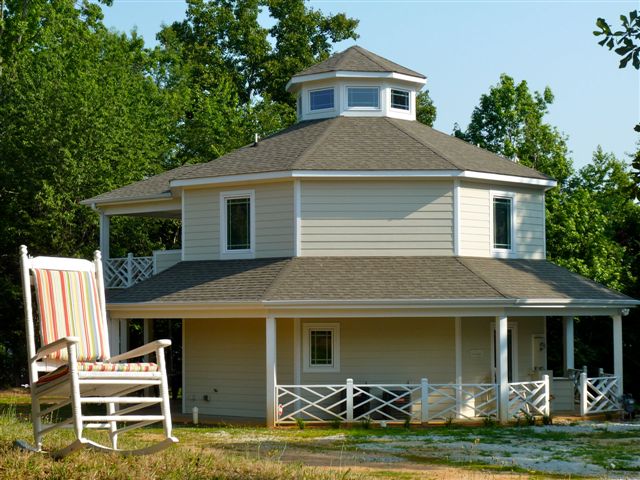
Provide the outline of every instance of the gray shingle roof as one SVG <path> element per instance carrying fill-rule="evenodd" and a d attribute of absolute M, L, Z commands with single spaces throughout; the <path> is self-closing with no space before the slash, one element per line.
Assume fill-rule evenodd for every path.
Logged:
<path fill-rule="evenodd" d="M 425 76 L 415 71 L 402 66 L 358 46 L 353 46 L 343 51 L 333 55 L 326 60 L 318 63 L 294 75 L 294 77 L 337 71 L 382 72 L 393 72 L 421 78 L 426 78 Z"/>
<path fill-rule="evenodd" d="M 335 117 L 330 119 L 302 122 L 260 141 L 257 146 L 249 145 L 238 149 L 208 163 L 185 166 L 89 199 L 83 203 L 117 201 L 166 194 L 169 190 L 169 181 L 232 175 L 297 170 L 419 170 L 434 171 L 443 170 L 474 171 L 541 179 L 549 178 L 539 172 L 474 146 L 415 121 L 399 120 L 382 117 Z"/>
<path fill-rule="evenodd" d="M 520 299 L 626 301 L 633 299 L 543 260 L 507 260 L 487 258 L 443 257 L 297 257 L 293 258 L 242 260 L 182 262 L 150 279 L 111 296 L 109 304 L 136 303 L 169 304 L 173 302 L 213 303 L 312 300 L 322 301 L 361 300 L 506 300 Z"/>

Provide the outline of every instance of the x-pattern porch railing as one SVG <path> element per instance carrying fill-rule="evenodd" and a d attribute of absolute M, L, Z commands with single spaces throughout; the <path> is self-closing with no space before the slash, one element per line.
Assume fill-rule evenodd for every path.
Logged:
<path fill-rule="evenodd" d="M 580 398 L 580 413 L 583 415 L 616 411 L 620 409 L 619 392 L 619 386 L 618 377 L 611 375 L 606 375 L 588 378 L 586 373 L 581 373 L 580 378 L 579 392 Z"/>
<path fill-rule="evenodd" d="M 523 382 L 509 383 L 509 417 L 516 417 L 526 415 L 550 415 L 549 394 L 549 378 L 545 375 L 543 381 Z"/>
<path fill-rule="evenodd" d="M 300 420 L 315 422 L 356 422 L 360 421 L 385 422 L 425 422 L 452 418 L 471 419 L 498 415 L 498 387 L 494 384 L 430 384 L 427 379 L 422 379 L 419 384 L 355 384 L 349 378 L 345 384 L 319 385 L 277 385 L 276 392 L 278 409 L 276 417 L 277 424 L 293 424 Z M 540 397 L 546 398 L 546 408 L 548 413 L 548 382 L 529 382 L 529 395 L 522 394 L 528 383 L 523 381 L 518 388 L 522 404 L 529 402 L 538 405 Z"/>
<path fill-rule="evenodd" d="M 153 257 L 134 257 L 131 253 L 127 257 L 121 258 L 112 258 L 104 260 L 104 276 L 106 288 L 126 288 L 136 283 L 146 279 L 153 275 Z"/>

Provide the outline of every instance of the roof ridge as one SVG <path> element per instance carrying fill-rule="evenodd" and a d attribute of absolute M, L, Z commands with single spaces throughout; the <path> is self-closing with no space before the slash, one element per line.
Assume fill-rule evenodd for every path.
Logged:
<path fill-rule="evenodd" d="M 493 285 L 480 273 L 476 271 L 468 265 L 463 261 L 463 257 L 457 256 L 453 258 L 455 258 L 457 262 L 472 274 L 478 278 L 490 288 L 504 298 L 514 298 L 511 296 L 507 295 L 501 291 Z"/>
<path fill-rule="evenodd" d="M 291 270 L 294 259 L 299 257 L 285 257 L 284 261 L 286 262 L 284 266 L 280 269 L 271 282 L 269 286 L 265 289 L 260 298 L 260 301 L 265 301 L 269 299 L 270 292 L 280 286 L 278 284 L 281 277 L 285 274 L 283 273 Z"/>
<path fill-rule="evenodd" d="M 465 170 L 452 161 L 445 155 L 437 149 L 423 141 L 412 133 L 401 127 L 401 125 L 396 123 L 391 119 L 387 117 L 381 117 L 390 124 L 412 139 L 417 142 L 424 147 L 430 150 L 442 159 L 452 165 L 456 169 L 461 171 Z"/>
<path fill-rule="evenodd" d="M 334 125 L 338 123 L 338 119 L 343 117 L 331 117 L 326 119 L 325 120 L 327 125 L 324 130 L 298 157 L 291 165 L 291 171 L 299 164 L 303 162 L 313 151 L 318 148 L 321 143 L 325 140 L 331 131 L 335 128 Z"/>
<path fill-rule="evenodd" d="M 376 59 L 372 57 L 372 52 L 370 52 L 362 47 L 358 46 L 359 45 L 355 45 L 351 48 L 357 49 L 358 52 L 377 65 L 381 68 L 386 70 L 389 68 L 388 67 L 382 64 Z"/>

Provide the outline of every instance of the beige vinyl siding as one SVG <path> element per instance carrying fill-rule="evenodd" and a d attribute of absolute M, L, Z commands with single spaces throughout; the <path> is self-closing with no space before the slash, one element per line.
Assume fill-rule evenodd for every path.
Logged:
<path fill-rule="evenodd" d="M 359 319 L 345 319 L 301 320 L 303 332 L 305 324 L 322 323 L 340 323 L 340 372 L 301 372 L 302 383 L 312 384 L 333 383 L 344 383 L 348 377 L 356 383 L 419 383 L 421 378 L 428 378 L 431 383 L 451 383 L 455 377 L 455 361 L 454 318 L 415 318 L 399 319 L 381 318 Z"/>
<path fill-rule="evenodd" d="M 265 323 L 265 319 L 186 319 L 183 323 L 184 347 L 183 355 L 185 376 L 185 409 L 188 414 L 194 406 L 198 406 L 200 413 L 225 417 L 243 417 L 264 418 L 266 409 Z M 281 383 L 293 383 L 293 359 L 292 354 L 293 320 L 279 319 L 277 323 L 277 335 L 278 351 L 277 360 L 278 378 Z M 205 395 L 209 396 L 209 401 L 204 400 Z"/>
<path fill-rule="evenodd" d="M 491 256 L 490 245 L 490 199 L 489 188 L 485 185 L 474 185 L 461 182 L 459 190 L 460 234 L 460 255 L 465 256 L 473 256 L 486 257 Z"/>
<path fill-rule="evenodd" d="M 247 186 L 207 188 L 188 190 L 183 191 L 184 213 L 183 225 L 184 233 L 184 260 L 211 260 L 220 258 L 220 192 L 255 190 L 255 258 L 293 256 L 293 182 L 282 182 Z"/>
<path fill-rule="evenodd" d="M 181 261 L 182 250 L 171 250 L 165 251 L 161 250 L 153 252 L 154 266 L 154 274 L 159 273 L 169 268 L 177 263 Z"/>
<path fill-rule="evenodd" d="M 367 180 L 333 181 L 317 181 L 303 180 L 301 184 L 301 251 L 303 256 L 406 255 L 451 255 L 453 251 L 453 216 L 452 183 L 436 181 L 371 181 Z"/>
<path fill-rule="evenodd" d="M 515 251 L 513 256 L 519 258 L 544 259 L 544 195 L 541 190 L 521 187 L 509 187 L 461 182 L 460 189 L 460 256 L 492 257 L 491 220 L 491 190 L 515 193 L 516 218 L 515 225 Z"/>

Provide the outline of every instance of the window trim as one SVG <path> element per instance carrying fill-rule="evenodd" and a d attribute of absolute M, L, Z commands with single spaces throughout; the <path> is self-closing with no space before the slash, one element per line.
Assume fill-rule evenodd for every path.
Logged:
<path fill-rule="evenodd" d="M 302 328 L 303 364 L 303 372 L 308 373 L 313 373 L 340 372 L 340 323 L 304 323 Z M 311 338 L 310 331 L 325 331 L 330 330 L 332 333 L 332 365 L 319 365 L 317 366 L 311 365 L 311 350 L 310 342 Z"/>
<path fill-rule="evenodd" d="M 400 112 L 410 113 L 412 109 L 411 92 L 412 91 L 400 88 L 391 87 L 389 91 L 389 105 L 390 109 Z M 393 90 L 397 91 L 407 93 L 408 97 L 408 108 L 406 109 L 395 107 L 393 105 Z"/>
<path fill-rule="evenodd" d="M 220 214 L 219 220 L 220 222 L 220 252 L 221 256 L 236 256 L 242 258 L 255 257 L 256 238 L 255 233 L 255 212 L 256 208 L 255 197 L 255 190 L 237 190 L 235 191 L 228 191 L 220 192 L 219 196 Z M 240 199 L 243 198 L 248 198 L 250 207 L 249 223 L 250 241 L 250 249 L 233 249 L 229 250 L 227 247 L 227 200 L 232 199 Z"/>
<path fill-rule="evenodd" d="M 345 85 L 345 110 L 354 111 L 381 111 L 381 90 L 379 86 L 375 85 Z M 377 91 L 378 103 L 378 107 L 356 106 L 349 106 L 349 89 L 357 89 L 359 88 L 375 89 Z"/>
<path fill-rule="evenodd" d="M 489 207 L 490 211 L 490 249 L 492 256 L 500 258 L 507 258 L 515 256 L 517 251 L 516 238 L 516 210 L 517 206 L 516 199 L 516 193 L 514 192 L 491 190 L 490 197 L 490 203 Z M 511 213 L 510 232 L 511 248 L 507 249 L 495 247 L 494 238 L 495 223 L 494 206 L 494 198 L 510 199 L 511 203 Z"/>
<path fill-rule="evenodd" d="M 336 107 L 336 95 L 334 87 L 324 87 L 322 88 L 312 89 L 308 91 L 309 107 L 309 113 L 318 113 L 334 111 Z M 333 103 L 332 107 L 317 109 L 312 109 L 312 102 L 311 97 L 313 92 L 329 91 L 329 90 L 333 92 Z"/>

